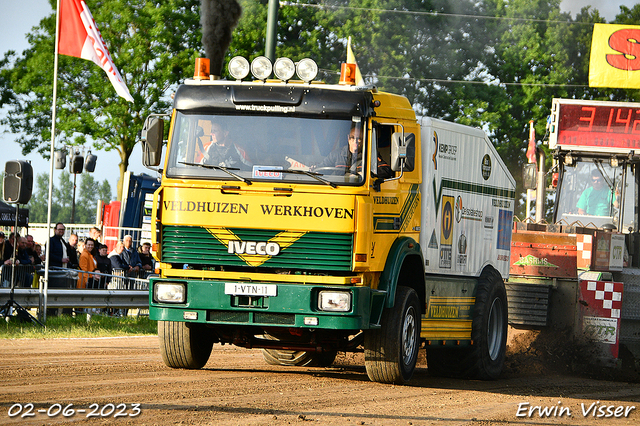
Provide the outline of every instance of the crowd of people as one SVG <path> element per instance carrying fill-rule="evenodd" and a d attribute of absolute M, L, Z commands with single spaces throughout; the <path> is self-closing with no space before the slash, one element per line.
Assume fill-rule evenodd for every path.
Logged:
<path fill-rule="evenodd" d="M 155 270 L 155 264 L 150 252 L 151 246 L 149 242 L 145 242 L 136 249 L 131 235 L 125 235 L 122 240 L 117 242 L 114 249 L 109 254 L 107 245 L 102 243 L 102 234 L 99 228 L 95 227 L 91 228 L 86 239 L 80 242 L 77 233 L 71 233 L 67 242 L 64 238 L 66 228 L 63 223 L 57 223 L 54 228 L 54 234 L 50 238 L 47 247 L 50 251 L 49 266 L 53 267 L 78 270 L 77 288 L 106 289 L 112 281 L 114 274 L 120 277 L 139 278 L 145 278 Z M 33 279 L 33 272 L 43 268 L 46 259 L 41 245 L 35 242 L 33 236 L 27 235 L 23 237 L 13 231 L 7 239 L 5 234 L 0 231 L 0 253 L 2 254 L 3 280 L 14 263 L 14 249 L 15 251 L 15 264 L 21 272 L 16 282 L 17 287 L 31 287 Z M 20 267 L 25 265 L 31 268 Z"/>

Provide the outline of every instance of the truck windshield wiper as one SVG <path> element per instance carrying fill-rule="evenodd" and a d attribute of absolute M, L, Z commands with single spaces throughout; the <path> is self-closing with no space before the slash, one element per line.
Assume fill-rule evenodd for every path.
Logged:
<path fill-rule="evenodd" d="M 209 169 L 220 170 L 237 179 L 251 186 L 252 181 L 236 174 L 230 170 L 240 170 L 237 168 L 229 168 L 227 167 L 210 165 L 197 163 L 181 162 L 178 163 L 191 166 L 195 166 Z"/>
<path fill-rule="evenodd" d="M 280 172 L 294 174 L 299 174 L 308 176 L 321 182 L 334 188 L 338 186 L 336 184 L 325 179 L 321 177 L 323 174 L 308 171 L 300 170 L 292 170 L 270 169 L 264 169 L 266 170 L 261 169 L 260 172 L 271 172 L 275 173 Z"/>

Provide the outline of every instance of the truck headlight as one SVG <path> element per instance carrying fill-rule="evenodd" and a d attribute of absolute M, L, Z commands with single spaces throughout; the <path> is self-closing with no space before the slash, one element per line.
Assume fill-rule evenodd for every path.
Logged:
<path fill-rule="evenodd" d="M 154 283 L 154 298 L 157 302 L 172 303 L 184 303 L 186 300 L 186 289 L 185 284 L 179 283 Z"/>
<path fill-rule="evenodd" d="M 324 311 L 343 312 L 347 312 L 351 310 L 351 293 L 347 291 L 324 290 L 319 292 L 318 297 L 318 309 Z"/>

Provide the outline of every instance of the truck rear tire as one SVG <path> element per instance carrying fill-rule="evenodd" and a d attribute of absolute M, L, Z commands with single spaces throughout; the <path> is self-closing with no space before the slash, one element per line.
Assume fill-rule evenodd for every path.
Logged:
<path fill-rule="evenodd" d="M 204 324 L 172 321 L 158 321 L 158 334 L 160 342 L 160 349 L 163 360 L 168 367 L 174 368 L 199 369 L 205 366 L 211 354 L 214 339 L 211 331 Z"/>
<path fill-rule="evenodd" d="M 265 361 L 266 362 L 271 365 L 297 366 L 320 367 L 327 367 L 332 365 L 337 355 L 337 351 L 319 352 L 296 351 L 273 349 L 262 349 L 262 354 Z"/>
<path fill-rule="evenodd" d="M 365 359 L 365 366 L 369 379 L 374 382 L 404 384 L 410 380 L 415 369 L 420 341 L 421 313 L 419 300 L 416 291 L 410 288 L 400 286 L 397 290 L 394 307 L 383 310 L 381 321 L 381 329 L 367 330 L 364 337 Z"/>
<path fill-rule="evenodd" d="M 488 269 L 479 277 L 474 308 L 472 326 L 472 336 L 473 345 L 469 348 L 455 348 L 427 347 L 427 363 L 429 371 L 433 375 L 439 376 L 493 380 L 498 378 L 502 370 L 506 352 L 508 314 L 506 292 L 503 280 L 498 272 L 492 269 Z"/>

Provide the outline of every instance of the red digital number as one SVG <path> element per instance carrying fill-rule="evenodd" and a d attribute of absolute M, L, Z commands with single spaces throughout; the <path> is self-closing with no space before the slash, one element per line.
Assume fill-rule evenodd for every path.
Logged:
<path fill-rule="evenodd" d="M 591 131 L 592 129 L 593 124 L 595 116 L 596 108 L 594 107 L 589 107 L 583 106 L 581 111 L 585 111 L 589 112 L 589 116 L 587 117 L 581 116 L 579 117 L 579 121 L 583 121 L 588 122 L 588 126 L 584 129 L 579 126 L 577 127 L 581 130 Z"/>

